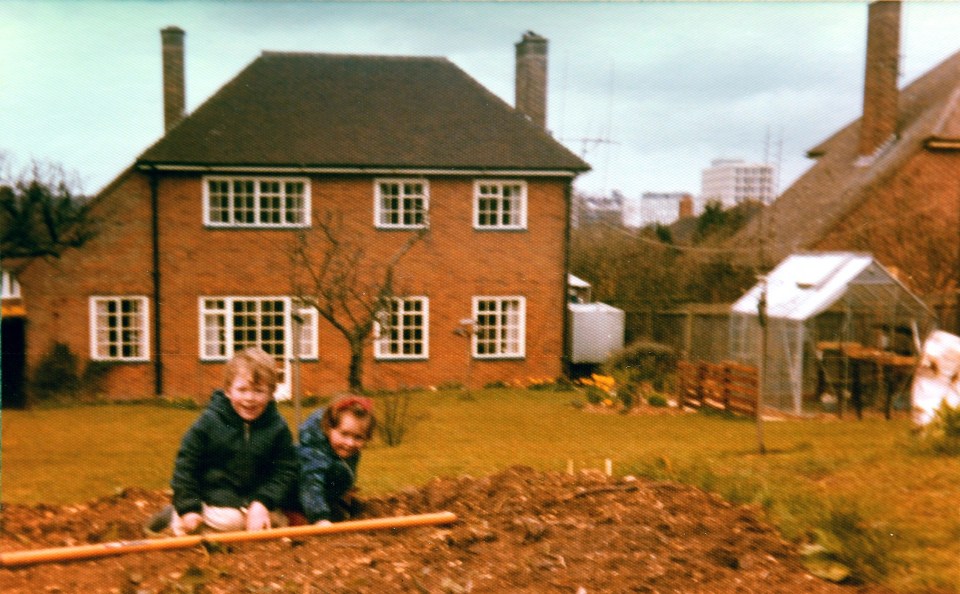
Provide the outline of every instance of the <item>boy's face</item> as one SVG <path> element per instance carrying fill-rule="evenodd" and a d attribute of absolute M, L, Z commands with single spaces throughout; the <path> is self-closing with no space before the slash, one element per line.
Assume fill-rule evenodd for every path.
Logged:
<path fill-rule="evenodd" d="M 332 449 L 340 458 L 345 459 L 355 454 L 366 444 L 369 420 L 361 420 L 352 414 L 347 413 L 342 415 L 339 426 L 331 428 L 328 436 Z"/>
<path fill-rule="evenodd" d="M 253 421 L 263 413 L 272 396 L 269 392 L 268 386 L 254 383 L 250 372 L 244 369 L 240 369 L 227 389 L 226 394 L 232 406 L 239 416 L 246 421 Z"/>

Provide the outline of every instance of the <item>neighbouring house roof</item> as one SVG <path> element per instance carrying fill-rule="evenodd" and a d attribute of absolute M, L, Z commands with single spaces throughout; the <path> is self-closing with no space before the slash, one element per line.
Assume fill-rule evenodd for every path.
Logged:
<path fill-rule="evenodd" d="M 414 170 L 524 172 L 571 176 L 589 169 L 589 165 L 445 58 L 425 57 L 401 57 L 265 52 L 139 157 L 137 167 L 183 168 L 212 167 L 224 169 L 262 166 L 295 170 Z"/>
<path fill-rule="evenodd" d="M 775 267 L 766 277 L 767 315 L 771 318 L 805 321 L 828 309 L 840 300 L 845 299 L 848 307 L 873 311 L 887 311 L 893 302 L 908 301 L 915 311 L 926 311 L 924 304 L 869 254 L 850 252 L 812 252 L 791 255 Z M 759 282 L 732 305 L 732 313 L 756 316 L 763 287 Z"/>
<path fill-rule="evenodd" d="M 762 234 L 765 253 L 777 262 L 793 251 L 812 248 L 847 214 L 868 197 L 873 186 L 889 178 L 910 158 L 922 150 L 960 149 L 960 51 L 941 63 L 900 91 L 898 123 L 899 138 L 883 149 L 869 163 L 858 162 L 858 140 L 860 119 L 854 121 L 808 152 L 808 156 L 818 158 L 817 162 L 772 204 L 727 242 L 728 246 L 742 248 L 742 260 L 755 257 L 757 244 Z"/>

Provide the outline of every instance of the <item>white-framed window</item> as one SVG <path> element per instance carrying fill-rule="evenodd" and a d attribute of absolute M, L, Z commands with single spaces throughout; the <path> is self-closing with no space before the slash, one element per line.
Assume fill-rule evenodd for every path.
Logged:
<path fill-rule="evenodd" d="M 375 357 L 379 359 L 427 359 L 429 355 L 429 302 L 427 297 L 419 296 L 415 297 L 396 297 L 391 300 L 387 311 L 381 312 L 380 321 L 377 325 L 374 346 Z"/>
<path fill-rule="evenodd" d="M 0 297 L 5 298 L 21 298 L 21 288 L 19 283 L 15 276 L 8 271 L 4 270 L 0 272 Z"/>
<path fill-rule="evenodd" d="M 204 178 L 204 224 L 213 227 L 294 228 L 306 227 L 310 225 L 311 202 L 309 181 L 305 178 L 227 177 L 209 176 Z"/>
<path fill-rule="evenodd" d="M 527 225 L 527 190 L 525 182 L 509 181 L 478 181 L 474 185 L 474 228 L 479 229 L 508 230 L 525 229 Z"/>
<path fill-rule="evenodd" d="M 279 360 L 286 359 L 293 352 L 295 336 L 291 313 L 293 300 L 289 297 L 201 297 L 199 317 L 200 331 L 200 359 L 207 361 L 225 361 L 236 351 L 255 346 L 259 347 Z M 311 308 L 300 308 L 296 309 L 302 320 L 298 346 L 301 359 L 316 359 L 318 351 L 317 330 L 317 312 Z"/>
<path fill-rule="evenodd" d="M 299 324 L 294 323 L 294 340 L 298 341 L 297 349 L 294 354 L 302 360 L 317 360 L 319 355 L 318 350 L 317 329 L 318 331 L 318 313 L 316 309 L 312 307 L 300 307 L 295 310 L 299 318 Z M 297 330 L 299 330 L 299 336 L 297 336 Z"/>
<path fill-rule="evenodd" d="M 477 358 L 521 358 L 525 356 L 525 298 L 521 296 L 474 296 L 473 301 L 473 316 L 474 326 L 472 338 L 473 356 Z"/>
<path fill-rule="evenodd" d="M 429 190 L 428 181 L 421 179 L 381 179 L 375 181 L 375 225 L 380 228 L 398 228 L 402 229 L 421 228 L 427 225 L 427 217 L 429 202 Z"/>
<path fill-rule="evenodd" d="M 91 359 L 98 361 L 149 361 L 148 300 L 145 296 L 94 296 L 89 299 L 90 316 Z"/>

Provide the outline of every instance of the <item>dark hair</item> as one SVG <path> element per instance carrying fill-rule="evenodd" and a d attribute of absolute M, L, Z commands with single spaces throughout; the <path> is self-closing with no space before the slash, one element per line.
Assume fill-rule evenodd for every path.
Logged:
<path fill-rule="evenodd" d="M 362 421 L 366 420 L 368 424 L 366 439 L 371 438 L 377 424 L 374 414 L 373 401 L 369 398 L 352 394 L 343 394 L 335 398 L 324 411 L 320 420 L 321 428 L 326 435 L 332 429 L 339 427 L 343 416 L 348 413 Z"/>

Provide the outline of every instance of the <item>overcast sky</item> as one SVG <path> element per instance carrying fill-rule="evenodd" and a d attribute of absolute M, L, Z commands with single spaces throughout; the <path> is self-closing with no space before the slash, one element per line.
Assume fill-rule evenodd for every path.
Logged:
<path fill-rule="evenodd" d="M 717 157 L 779 164 L 781 191 L 810 165 L 805 152 L 860 115 L 868 6 L 862 2 L 736 2 L 395 3 L 136 1 L 4 1 L 0 2 L 0 149 L 9 165 L 22 166 L 34 159 L 61 165 L 78 175 L 86 192 L 97 192 L 163 134 L 160 29 L 173 24 L 185 29 L 187 110 L 191 112 L 265 50 L 311 52 L 445 56 L 512 106 L 514 99 L 514 45 L 528 29 L 549 39 L 548 126 L 554 136 L 592 164 L 593 171 L 577 179 L 578 188 L 601 195 L 616 189 L 631 197 L 647 191 L 682 191 L 699 194 L 701 170 Z M 910 82 L 960 48 L 960 2 L 910 2 L 903 3 L 901 85 Z"/>

